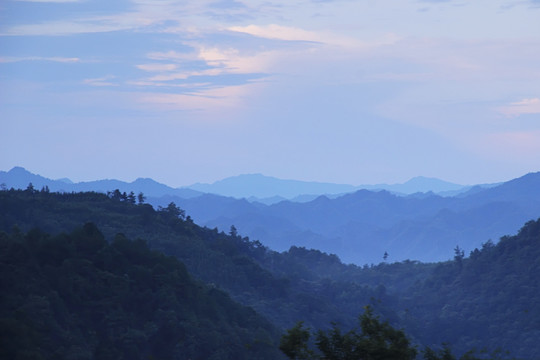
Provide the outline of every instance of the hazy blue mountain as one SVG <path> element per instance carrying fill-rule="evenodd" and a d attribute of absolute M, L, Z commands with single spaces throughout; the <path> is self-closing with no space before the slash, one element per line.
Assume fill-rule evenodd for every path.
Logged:
<path fill-rule="evenodd" d="M 13 167 L 9 172 L 0 171 L 0 184 L 2 184 L 8 188 L 12 187 L 16 189 L 25 189 L 31 182 L 35 188 L 39 189 L 44 186 L 48 186 L 51 187 L 58 183 L 59 185 L 61 184 L 65 186 L 66 183 L 62 181 L 55 181 L 29 172 L 21 167 Z"/>
<path fill-rule="evenodd" d="M 0 171 L 0 184 L 5 184 L 6 188 L 25 189 L 30 182 L 38 190 L 46 185 L 51 191 L 68 192 L 93 191 L 105 193 L 117 189 L 123 192 L 128 192 L 132 191 L 137 195 L 140 191 L 147 196 L 152 196 L 157 197 L 165 195 L 173 195 L 185 198 L 199 196 L 203 193 L 190 189 L 175 189 L 148 178 L 140 178 L 130 183 L 117 180 L 109 180 L 111 179 L 74 183 L 67 179 L 52 180 L 32 173 L 21 167 L 15 167 L 8 172 Z"/>
<path fill-rule="evenodd" d="M 416 192 L 410 195 L 398 195 L 389 191 L 358 190 L 346 193 L 321 196 L 304 194 L 293 201 L 251 201 L 209 194 L 205 195 L 194 189 L 174 189 L 149 179 L 138 179 L 131 183 L 114 180 L 104 180 L 73 184 L 48 179 L 31 173 L 21 168 L 15 168 L 7 172 L 0 172 L 0 184 L 4 183 L 8 187 L 25 188 L 31 181 L 37 190 L 46 185 L 53 191 L 95 191 L 104 192 L 113 190 L 142 192 L 148 197 L 147 201 L 155 206 L 166 206 L 172 201 L 184 209 L 197 223 L 228 232 L 231 225 L 235 225 L 240 233 L 259 240 L 272 249 L 283 251 L 294 245 L 320 249 L 327 252 L 337 254 L 343 261 L 360 264 L 380 262 L 384 253 L 388 252 L 390 261 L 409 259 L 425 261 L 445 260 L 453 256 L 453 250 L 457 244 L 466 251 L 470 251 L 489 239 L 496 239 L 506 234 L 515 233 L 524 222 L 538 217 L 540 213 L 540 173 L 533 173 L 497 186 L 474 186 L 457 196 L 443 197 L 431 192 Z M 291 196 L 294 189 L 307 189 L 304 185 L 309 184 L 311 190 L 343 190 L 342 185 L 288 181 L 257 175 L 249 175 L 222 180 L 220 187 L 233 189 L 234 184 L 248 184 L 242 191 L 251 192 L 257 184 L 266 183 L 259 195 L 269 192 L 274 185 Z M 402 191 L 431 187 L 437 190 L 457 188 L 457 185 L 426 178 L 415 178 L 401 187 Z"/>
<path fill-rule="evenodd" d="M 189 186 L 189 188 L 202 192 L 234 197 L 239 198 L 247 198 L 251 197 L 264 198 L 268 198 L 278 196 L 285 198 L 291 198 L 303 194 L 312 194 L 341 193 L 354 191 L 355 187 L 351 185 L 316 182 L 311 182 L 292 180 L 285 180 L 258 174 L 245 174 L 227 178 L 210 184 L 203 184 L 199 183 Z"/>
<path fill-rule="evenodd" d="M 274 199 L 260 202 L 268 204 L 277 203 L 277 197 L 300 202 L 307 202 L 321 195 L 340 195 L 361 189 L 376 190 L 385 190 L 401 194 L 408 194 L 431 191 L 436 193 L 445 192 L 455 195 L 470 188 L 470 187 L 452 183 L 437 179 L 418 176 L 402 184 L 383 184 L 354 186 L 347 184 L 338 184 L 280 179 L 259 174 L 247 174 L 227 178 L 210 184 L 203 184 L 199 183 L 189 186 L 188 188 L 203 192 L 238 198 L 256 198 L 251 201 L 259 201 L 256 199 Z"/>
<path fill-rule="evenodd" d="M 516 232 L 523 223 L 540 215 L 540 173 L 534 173 L 491 188 L 476 187 L 458 197 L 444 197 L 431 193 L 417 193 L 407 196 L 399 196 L 386 191 L 374 191 L 362 190 L 332 199 L 326 196 L 320 196 L 311 201 L 303 203 L 288 201 L 266 206 L 232 198 L 222 199 L 216 196 L 187 199 L 176 199 L 177 203 L 196 219 L 199 223 L 226 231 L 233 224 L 244 234 L 261 241 L 273 249 L 284 250 L 293 245 L 315 248 L 338 255 L 342 260 L 359 264 L 380 262 L 385 251 L 389 253 L 391 261 L 410 259 L 425 261 L 437 261 L 452 258 L 454 248 L 458 245 L 468 252 L 490 239 L 497 239 L 501 236 Z"/>
<path fill-rule="evenodd" d="M 462 191 L 466 186 L 440 180 L 441 179 L 419 176 L 413 178 L 402 184 L 397 184 L 389 185 L 385 184 L 375 185 L 365 185 L 359 186 L 359 188 L 368 189 L 376 189 L 387 190 L 393 192 L 407 194 L 411 194 L 421 192 L 432 192 L 436 193 L 452 191 Z"/>
<path fill-rule="evenodd" d="M 71 184 L 75 183 L 68 178 L 59 178 L 61 179 L 56 179 L 56 181 L 65 182 L 63 183 Z"/>
<path fill-rule="evenodd" d="M 250 202 L 256 202 L 261 203 L 267 205 L 271 205 L 283 201 L 287 200 L 286 198 L 279 196 L 275 196 L 264 198 L 260 198 L 252 196 L 246 199 L 247 200 Z"/>
<path fill-rule="evenodd" d="M 413 261 L 393 262 L 392 253 L 387 262 L 368 267 L 346 266 L 335 256 L 316 250 L 294 247 L 280 254 L 245 238 L 243 233 L 228 235 L 198 225 L 165 209 L 155 210 L 148 204 L 138 205 L 96 193 L 59 194 L 42 191 L 0 191 L 0 266 L 6 274 L 0 305 L 4 339 L 1 358 L 15 358 L 21 348 L 62 357 L 69 352 L 73 343 L 88 347 L 132 349 L 131 344 L 138 344 L 140 352 L 161 349 L 164 344 L 200 355 L 202 349 L 229 343 L 254 345 L 226 347 L 239 352 L 222 358 L 279 359 L 273 328 L 257 312 L 281 330 L 292 326 L 301 318 L 309 328 L 326 328 L 333 321 L 344 330 L 354 326 L 365 305 L 370 304 L 378 315 L 406 331 L 418 345 L 438 346 L 446 340 L 459 356 L 472 348 L 509 349 L 518 359 L 537 359 L 540 305 L 540 220 L 527 222 L 516 236 L 502 238 L 497 244 L 487 243 L 467 256 L 459 255 L 444 263 L 423 264 Z M 323 221 L 318 230 L 328 227 L 326 218 L 336 219 L 336 210 L 359 212 L 367 223 L 359 225 L 364 232 L 368 223 L 393 207 L 397 213 L 388 213 L 388 225 L 417 207 L 419 215 L 436 213 L 441 224 L 459 222 L 484 212 L 489 216 L 516 209 L 514 199 L 522 197 L 519 187 L 537 187 L 539 174 L 531 174 L 501 186 L 494 196 L 484 193 L 486 199 L 497 199 L 477 211 L 475 202 L 465 203 L 458 199 L 453 202 L 435 195 L 400 197 L 385 191 L 375 192 L 363 190 L 334 200 L 322 196 L 313 201 L 309 215 Z M 234 211 L 275 221 L 267 229 L 282 226 L 281 219 L 268 214 L 267 209 L 285 210 L 285 203 L 270 207 L 215 195 L 204 195 L 206 202 L 217 214 Z M 286 210 L 301 220 L 302 204 L 291 203 L 295 208 Z M 149 247 L 179 258 L 185 266 L 178 267 L 175 259 L 149 251 Z M 187 270 L 208 285 L 191 283 Z M 224 291 L 228 292 L 232 299 L 250 307 L 245 309 L 234 304 Z M 180 324 L 181 333 L 173 327 L 162 327 L 165 323 Z M 438 241 L 437 230 L 431 227 L 430 236 Z M 273 349 L 275 353 L 263 358 L 263 351 Z M 164 204 L 176 198 L 163 197 Z M 137 358 L 132 352 L 123 358 Z M 195 199 L 179 199 L 187 204 Z M 147 346 L 157 340 L 160 346 Z"/>
<path fill-rule="evenodd" d="M 122 181 L 111 179 L 74 183 L 68 178 L 53 180 L 32 173 L 21 167 L 15 167 L 8 172 L 0 171 L 0 183 L 4 183 L 8 187 L 20 188 L 25 189 L 30 182 L 38 189 L 47 185 L 51 191 L 93 191 L 104 192 L 114 190 L 141 192 L 148 196 L 159 197 L 166 195 L 172 195 L 187 198 L 195 197 L 204 193 L 208 193 L 239 198 L 245 198 L 252 202 L 258 202 L 268 205 L 274 204 L 287 199 L 297 202 L 309 202 L 322 195 L 333 198 L 362 189 L 377 190 L 386 190 L 400 194 L 408 194 L 431 191 L 436 193 L 443 192 L 445 196 L 455 195 L 472 188 L 432 178 L 416 177 L 402 184 L 384 184 L 352 186 L 354 185 L 290 180 L 285 180 L 258 174 L 241 175 L 227 178 L 211 184 L 195 184 L 188 187 L 173 188 L 148 178 L 140 178 L 130 183 Z"/>

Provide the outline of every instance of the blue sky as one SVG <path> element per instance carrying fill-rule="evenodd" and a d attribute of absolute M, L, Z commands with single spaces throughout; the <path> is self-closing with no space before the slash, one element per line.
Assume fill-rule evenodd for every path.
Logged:
<path fill-rule="evenodd" d="M 392 0 L 378 1 L 356 0 L 211 0 L 124 0 L 111 2 L 103 0 L 5 0 L 0 3 L 0 170 L 19 166 L 51 178 L 68 177 L 75 181 L 115 178 L 128 181 L 147 176 L 172 186 L 211 181 L 243 173 L 261 173 L 282 178 L 357 184 L 402 182 L 416 175 L 432 176 L 464 184 L 501 181 L 540 169 L 540 1 L 524 0 Z"/>

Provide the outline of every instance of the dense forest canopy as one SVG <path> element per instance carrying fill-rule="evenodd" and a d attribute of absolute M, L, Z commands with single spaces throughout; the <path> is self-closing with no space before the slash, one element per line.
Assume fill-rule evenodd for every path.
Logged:
<path fill-rule="evenodd" d="M 186 319 L 173 316 L 184 328 L 206 326 L 209 332 L 216 334 L 210 341 L 215 345 L 230 341 L 220 338 L 225 330 L 248 347 L 235 345 L 213 353 L 218 358 L 229 358 L 238 351 L 248 358 L 255 353 L 280 357 L 277 347 L 279 334 L 302 320 L 307 327 L 328 331 L 334 323 L 346 332 L 356 327 L 358 316 L 368 304 L 378 316 L 406 332 L 413 346 L 438 348 L 446 341 L 458 357 L 472 348 L 503 349 L 522 359 L 535 359 L 540 352 L 540 312 L 540 287 L 538 275 L 540 260 L 540 221 L 529 221 L 517 235 L 504 237 L 497 244 L 486 240 L 482 247 L 467 254 L 456 247 L 454 259 L 443 263 L 426 264 L 410 261 L 366 266 L 344 265 L 337 256 L 300 247 L 293 247 L 282 253 L 272 251 L 259 242 L 242 236 L 233 225 L 228 234 L 196 225 L 186 213 L 173 203 L 155 210 L 135 194 L 66 193 L 60 194 L 30 188 L 26 190 L 0 190 L 0 226 L 2 246 L 2 293 L 2 327 L 7 329 L 3 338 L 21 347 L 44 343 L 48 352 L 80 349 L 89 356 L 102 344 L 114 343 L 116 354 L 128 354 L 127 333 L 119 332 L 109 335 L 95 322 L 110 315 L 106 304 L 114 299 L 121 302 L 114 310 L 121 321 L 128 321 L 121 331 L 133 330 L 130 336 L 143 332 L 139 354 L 153 354 L 152 331 L 162 325 L 156 317 L 162 307 L 190 315 Z M 40 323 L 53 324 L 55 338 L 44 336 Z M 73 342 L 73 348 L 69 350 L 67 334 L 73 332 L 86 339 Z M 189 307 L 196 304 L 215 307 L 214 312 Z M 192 354 L 201 340 L 194 331 Z M 182 289 L 192 289 L 189 296 L 176 288 L 176 283 L 184 284 Z M 16 317 L 28 310 L 36 322 L 29 322 L 28 316 Z M 107 284 L 119 284 L 118 289 L 105 291 Z M 175 294 L 177 302 L 160 298 Z M 156 281 L 161 271 L 173 272 Z M 125 285 L 140 280 L 132 289 Z M 89 308 L 74 306 L 81 301 Z M 206 315 L 216 317 L 204 322 Z M 83 285 L 85 277 L 92 280 Z"/>

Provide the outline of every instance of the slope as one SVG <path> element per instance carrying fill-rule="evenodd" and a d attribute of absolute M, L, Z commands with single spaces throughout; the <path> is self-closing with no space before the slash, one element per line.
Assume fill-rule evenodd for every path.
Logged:
<path fill-rule="evenodd" d="M 11 235 L 0 233 L 0 272 L 1 276 L 0 323 L 0 359 L 49 359 L 53 358 L 102 359 L 254 359 L 280 359 L 275 342 L 277 331 L 269 322 L 250 309 L 233 302 L 224 292 L 193 280 L 179 260 L 149 250 L 144 240 L 132 241 L 118 234 L 109 245 L 94 224 L 88 223 L 69 234 L 50 235 L 35 229 L 26 234 L 16 232 Z"/>

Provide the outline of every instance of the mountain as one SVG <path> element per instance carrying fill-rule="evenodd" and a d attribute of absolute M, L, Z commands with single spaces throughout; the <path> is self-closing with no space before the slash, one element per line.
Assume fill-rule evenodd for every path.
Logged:
<path fill-rule="evenodd" d="M 519 359 L 537 359 L 540 352 L 538 341 L 540 334 L 540 279 L 538 275 L 540 270 L 540 219 L 527 222 L 516 235 L 503 237 L 497 244 L 488 242 L 465 258 L 458 253 L 452 261 L 438 264 L 430 275 L 411 287 L 400 299 L 402 310 L 401 314 L 405 316 L 409 325 L 403 325 L 410 331 L 418 334 L 430 343 L 447 342 L 462 352 L 468 349 L 481 348 L 510 350 L 512 355 Z M 527 182 L 535 176 L 528 176 L 516 183 Z M 504 338 L 498 338 L 499 333 L 505 333 Z"/>
<path fill-rule="evenodd" d="M 376 190 L 383 190 L 403 194 L 409 194 L 421 192 L 444 192 L 455 194 L 466 191 L 468 187 L 433 178 L 421 177 L 415 177 L 404 183 L 391 185 L 385 184 L 352 186 L 354 185 L 314 182 L 309 182 L 293 180 L 285 180 L 258 174 L 249 174 L 231 177 L 209 184 L 198 183 L 187 187 L 202 192 L 237 198 L 257 198 L 252 200 L 278 198 L 271 201 L 260 201 L 267 204 L 276 203 L 281 198 L 302 202 L 309 200 L 321 195 L 334 195 L 348 193 L 361 189 Z"/>
<path fill-rule="evenodd" d="M 199 197 L 202 193 L 189 189 L 182 188 L 176 189 L 160 183 L 148 178 L 139 178 L 130 183 L 117 180 L 102 180 L 74 183 L 70 180 L 66 178 L 57 180 L 52 180 L 32 173 L 21 167 L 13 167 L 9 172 L 0 171 L 0 184 L 4 184 L 6 188 L 25 189 L 31 183 L 37 189 L 47 186 L 50 191 L 69 192 L 95 191 L 104 193 L 118 189 L 123 192 L 129 192 L 133 191 L 136 195 L 141 192 L 146 196 L 150 196 L 157 197 L 165 195 L 173 195 L 184 198 Z"/>
<path fill-rule="evenodd" d="M 235 234 L 228 235 L 213 229 L 199 227 L 189 218 L 179 218 L 174 206 L 156 210 L 148 204 L 135 204 L 98 193 L 66 193 L 62 194 L 33 191 L 0 191 L 0 239 L 4 231 L 15 234 L 38 228 L 47 233 L 68 233 L 82 223 L 92 222 L 100 229 L 107 241 L 113 242 L 119 233 L 126 238 L 143 239 L 151 248 L 175 257 L 184 263 L 187 269 L 194 277 L 230 294 L 233 300 L 250 307 L 273 322 L 275 326 L 282 329 L 292 326 L 300 319 L 307 318 L 306 324 L 325 328 L 333 319 L 352 326 L 357 315 L 376 293 L 358 284 L 352 284 L 347 280 L 338 283 L 322 285 L 319 281 L 320 276 L 312 274 L 310 270 L 292 260 L 288 261 L 255 240 Z M 334 290 L 322 293 L 322 286 Z M 336 299 L 334 292 L 342 294 Z M 348 308 L 346 313 L 340 308 Z M 60 248 L 58 256 L 63 253 Z"/>
<path fill-rule="evenodd" d="M 342 193 L 354 191 L 355 187 L 351 185 L 316 182 L 309 182 L 293 180 L 285 180 L 258 174 L 246 174 L 227 178 L 210 184 L 203 184 L 199 183 L 191 185 L 188 188 L 202 192 L 209 193 L 238 198 L 248 198 L 252 197 L 261 198 L 269 198 L 277 196 L 289 199 L 302 194 L 329 194 Z"/>
<path fill-rule="evenodd" d="M 276 342 L 278 331 L 272 324 L 254 311 L 235 302 L 223 291 L 195 280 L 179 260 L 151 250 L 143 240 L 132 241 L 119 234 L 110 243 L 93 223 L 87 223 L 70 233 L 53 236 L 36 229 L 26 234 L 17 233 L 0 235 L 0 272 L 2 276 L 0 308 L 0 359 L 49 359 L 53 358 L 106 359 L 179 359 L 200 358 L 227 359 L 281 359 Z"/>
<path fill-rule="evenodd" d="M 440 196 L 432 192 L 416 193 L 409 195 L 399 195 L 386 191 L 360 190 L 346 193 L 321 196 L 313 195 L 302 195 L 295 197 L 293 201 L 279 201 L 281 197 L 259 201 L 240 199 L 209 194 L 205 195 L 193 189 L 174 189 L 149 179 L 138 179 L 130 184 L 116 180 L 104 180 L 73 184 L 48 179 L 32 174 L 21 168 L 15 168 L 8 172 L 0 172 L 0 183 L 5 183 L 7 187 L 25 188 L 30 181 L 36 189 L 47 185 L 51 191 L 95 191 L 106 192 L 117 188 L 123 191 L 143 192 L 152 205 L 165 207 L 171 202 L 178 204 L 199 224 L 228 231 L 232 224 L 249 237 L 260 240 L 272 249 L 283 251 L 292 246 L 305 246 L 337 254 L 343 261 L 359 264 L 379 262 L 386 251 L 394 262 L 409 259 L 425 261 L 440 261 L 452 257 L 453 249 L 458 245 L 466 251 L 471 251 L 483 242 L 517 231 L 522 223 L 540 214 L 538 187 L 540 183 L 538 172 L 498 185 L 484 185 L 460 189 L 457 185 L 430 178 L 415 178 L 404 184 L 392 185 L 394 190 L 409 191 L 430 188 L 457 192 L 464 191 L 455 196 Z M 244 184 L 247 191 L 258 185 L 267 192 L 274 188 L 288 190 L 290 196 L 296 190 L 311 186 L 311 190 L 331 191 L 331 184 L 311 183 L 283 180 L 257 175 L 247 175 L 223 180 L 220 186 L 224 189 Z M 334 191 L 346 189 L 334 184 Z"/>
<path fill-rule="evenodd" d="M 497 186 L 489 187 L 476 187 L 458 196 L 444 197 L 431 193 L 416 194 L 401 196 L 385 191 L 375 191 L 361 190 L 332 198 L 321 196 L 304 203 L 284 201 L 268 206 L 230 198 L 220 198 L 215 195 L 188 199 L 170 197 L 149 199 L 153 204 L 164 206 L 171 201 L 176 202 L 198 222 L 207 226 L 227 230 L 233 224 L 243 233 L 252 238 L 258 239 L 273 249 L 283 251 L 294 245 L 320 249 L 327 252 L 337 254 L 343 261 L 359 264 L 379 262 L 386 251 L 392 261 L 411 259 L 426 261 L 439 261 L 451 258 L 455 247 L 459 246 L 468 252 L 479 246 L 484 242 L 517 231 L 523 223 L 540 215 L 540 173 L 533 173 Z"/>
<path fill-rule="evenodd" d="M 245 198 L 252 202 L 258 202 L 268 205 L 274 204 L 286 199 L 297 202 L 309 202 L 322 194 L 332 198 L 361 189 L 378 190 L 386 190 L 400 194 L 424 193 L 429 191 L 453 196 L 471 188 L 433 178 L 415 177 L 404 183 L 390 185 L 386 184 L 353 186 L 353 185 L 291 180 L 285 180 L 258 174 L 249 174 L 230 177 L 211 184 L 195 184 L 187 187 L 173 188 L 148 178 L 139 178 L 130 183 L 112 179 L 74 183 L 68 178 L 53 180 L 32 173 L 21 167 L 15 167 L 8 172 L 0 171 L 0 184 L 5 184 L 6 188 L 25 189 L 31 182 L 36 189 L 46 186 L 52 191 L 94 191 L 105 192 L 117 189 L 121 191 L 138 193 L 143 192 L 146 196 L 157 197 L 166 195 L 184 198 L 191 198 L 199 196 L 203 193 L 210 193 L 223 196 L 238 198 Z"/>
<path fill-rule="evenodd" d="M 25 169 L 21 167 L 13 167 L 9 172 L 0 171 L 0 183 L 2 186 L 7 188 L 24 189 L 31 183 L 37 188 L 40 188 L 45 186 L 54 187 L 56 183 L 61 186 L 61 185 L 68 186 L 69 184 L 61 180 L 55 181 L 29 172 Z"/>
<path fill-rule="evenodd" d="M 232 230 L 229 234 L 198 226 L 173 204 L 158 210 L 147 204 L 134 204 L 128 200 L 94 192 L 61 194 L 28 189 L 0 191 L 0 291 L 0 357 L 11 358 L 21 349 L 29 350 L 25 357 L 42 358 L 56 357 L 101 358 L 183 358 L 203 350 L 205 358 L 266 358 L 279 358 L 279 354 L 270 352 L 278 346 L 272 330 L 262 316 L 282 331 L 302 319 L 307 327 L 325 329 L 334 321 L 346 330 L 354 326 L 365 305 L 370 305 L 378 316 L 410 334 L 414 345 L 436 347 L 447 341 L 460 355 L 472 348 L 504 349 L 521 359 L 536 359 L 540 349 L 538 341 L 540 301 L 538 266 L 540 262 L 540 220 L 527 222 L 516 236 L 503 237 L 498 243 L 487 242 L 467 256 L 457 248 L 451 261 L 427 264 L 408 260 L 361 267 L 343 264 L 336 255 L 298 247 L 279 253 Z M 352 209 L 359 200 L 366 207 L 380 195 L 392 201 L 404 214 L 419 203 L 399 203 L 401 198 L 389 193 L 363 191 L 340 199 Z M 506 188 L 513 191 L 520 182 L 535 186 L 534 174 L 511 184 Z M 238 200 L 207 195 L 226 208 Z M 244 200 L 242 211 L 267 208 Z M 329 206 L 333 200 L 321 196 L 316 202 L 321 209 Z M 175 348 L 183 350 L 170 355 Z"/>
<path fill-rule="evenodd" d="M 385 190 L 398 193 L 407 194 L 431 192 L 435 193 L 446 192 L 457 192 L 462 191 L 468 187 L 434 178 L 432 178 L 419 176 L 413 178 L 402 184 L 387 185 L 385 184 L 368 186 L 367 185 L 357 187 L 359 188 L 381 190 Z"/>

